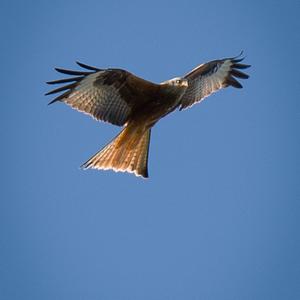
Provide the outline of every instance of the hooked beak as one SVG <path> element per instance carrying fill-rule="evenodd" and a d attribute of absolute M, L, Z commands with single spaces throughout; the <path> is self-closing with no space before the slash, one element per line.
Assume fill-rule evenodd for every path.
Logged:
<path fill-rule="evenodd" d="M 187 79 L 182 81 L 182 86 L 187 87 L 188 87 L 188 80 Z"/>

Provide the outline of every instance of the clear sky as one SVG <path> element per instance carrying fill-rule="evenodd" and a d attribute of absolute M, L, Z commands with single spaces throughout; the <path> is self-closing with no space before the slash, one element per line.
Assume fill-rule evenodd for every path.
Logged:
<path fill-rule="evenodd" d="M 300 299 L 300 249 L 299 228 L 300 224 L 299 153 L 300 98 L 299 87 L 299 1 L 51 1 L 0 1 L 1 54 L 1 135 L 0 268 L 0 299 L 10 300 L 61 299 L 210 299 L 286 299 L 293 300 Z M 78 169 L 82 163 L 115 136 L 120 129 L 108 124 L 100 123 L 60 103 L 47 107 L 50 98 L 43 96 L 48 89 L 44 82 L 59 78 L 53 67 L 75 68 L 76 60 L 102 68 L 111 67 L 124 68 L 146 79 L 158 82 L 182 75 L 199 64 L 210 60 L 237 55 L 241 50 L 245 51 L 246 63 L 251 64 L 249 80 L 243 81 L 244 89 L 227 88 L 188 110 L 174 113 L 161 121 L 152 132 L 149 165 L 150 180 L 144 180 L 130 174 Z"/>

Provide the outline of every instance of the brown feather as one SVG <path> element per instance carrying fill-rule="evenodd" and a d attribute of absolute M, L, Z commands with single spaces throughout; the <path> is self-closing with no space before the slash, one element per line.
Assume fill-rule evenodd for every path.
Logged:
<path fill-rule="evenodd" d="M 71 92 L 70 90 L 68 91 L 67 91 L 64 93 L 58 96 L 48 103 L 48 105 L 50 105 L 58 101 L 63 100 L 63 99 L 68 97 Z"/>
<path fill-rule="evenodd" d="M 128 126 L 111 142 L 101 150 L 93 156 L 85 163 L 81 167 L 85 169 L 91 168 L 107 170 L 108 169 L 112 169 L 116 171 L 135 173 L 135 175 L 147 178 L 148 176 L 148 156 L 150 140 L 150 129 L 143 131 L 132 131 L 128 132 L 132 126 Z M 130 143 L 133 139 L 137 142 L 134 144 Z"/>
<path fill-rule="evenodd" d="M 73 108 L 90 115 L 99 120 L 125 127 L 115 139 L 83 164 L 82 168 L 111 169 L 118 171 L 134 173 L 138 176 L 148 177 L 148 171 L 147 167 L 151 129 L 155 123 L 178 107 L 182 109 L 190 106 L 220 89 L 230 85 L 236 88 L 242 88 L 242 86 L 235 78 L 246 79 L 250 76 L 238 70 L 250 67 L 240 63 L 244 59 L 238 57 L 216 60 L 200 65 L 185 75 L 185 82 L 181 81 L 182 85 L 175 85 L 175 81 L 167 81 L 160 84 L 156 84 L 138 77 L 123 69 L 111 69 L 103 70 L 77 62 L 79 66 L 89 71 L 77 71 L 55 68 L 58 72 L 76 77 L 54 80 L 47 84 L 68 84 L 49 91 L 46 95 L 64 92 L 48 104 L 58 101 L 62 101 Z"/>
<path fill-rule="evenodd" d="M 212 72 L 213 69 L 218 66 L 219 62 L 220 63 L 222 62 L 220 60 L 216 60 L 200 65 L 188 73 L 183 77 L 192 80 L 200 76 L 204 76 Z"/>

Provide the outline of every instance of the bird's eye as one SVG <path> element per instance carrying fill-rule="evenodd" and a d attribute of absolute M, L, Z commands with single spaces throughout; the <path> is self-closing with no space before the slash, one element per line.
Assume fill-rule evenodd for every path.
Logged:
<path fill-rule="evenodd" d="M 176 84 L 180 84 L 180 80 L 176 80 Z"/>

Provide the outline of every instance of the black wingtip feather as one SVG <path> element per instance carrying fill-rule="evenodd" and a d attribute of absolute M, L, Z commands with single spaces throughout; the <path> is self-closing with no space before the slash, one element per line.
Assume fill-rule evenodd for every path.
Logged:
<path fill-rule="evenodd" d="M 78 82 L 84 78 L 84 76 L 77 76 L 79 77 L 74 77 L 63 79 L 56 80 L 45 82 L 50 85 L 56 84 L 60 84 L 70 82 L 74 82 L 74 81 Z"/>
<path fill-rule="evenodd" d="M 234 77 L 230 76 L 228 77 L 227 78 L 225 82 L 227 85 L 230 85 L 236 88 L 241 88 L 243 87 Z"/>
<path fill-rule="evenodd" d="M 54 99 L 47 104 L 50 105 L 67 97 L 68 97 L 68 95 L 72 92 L 69 90 L 64 93 L 58 96 Z"/>
<path fill-rule="evenodd" d="M 50 95 L 56 93 L 69 89 L 73 89 L 76 86 L 77 82 L 73 83 L 70 83 L 72 84 L 66 85 L 61 87 L 50 91 L 46 93 L 46 95 Z"/>
<path fill-rule="evenodd" d="M 233 64 L 234 63 L 238 63 L 244 60 L 245 59 L 243 56 L 242 58 L 236 59 L 232 59 Z"/>
<path fill-rule="evenodd" d="M 79 66 L 88 70 L 95 71 L 101 71 L 101 69 L 91 66 L 85 64 L 78 61 L 76 61 L 76 64 L 80 65 Z"/>
<path fill-rule="evenodd" d="M 54 100 L 51 101 L 47 104 L 48 106 L 58 101 L 54 99 Z"/>
<path fill-rule="evenodd" d="M 244 52 L 244 50 L 241 50 L 239 54 L 235 57 L 233 58 L 237 58 L 242 56 Z"/>
<path fill-rule="evenodd" d="M 231 69 L 229 73 L 229 75 L 226 79 L 225 83 L 226 85 L 230 85 L 236 88 L 242 88 L 243 86 L 237 81 L 235 77 L 243 79 L 248 79 L 249 77 L 249 75 L 238 70 L 241 69 L 245 69 L 250 67 L 250 65 L 243 64 L 239 63 L 245 59 L 245 57 L 240 57 L 243 55 L 243 51 L 241 51 L 239 55 L 231 59 L 231 61 L 233 64 L 231 65 Z"/>
<path fill-rule="evenodd" d="M 231 66 L 234 68 L 239 69 L 245 69 L 251 67 L 251 65 L 243 64 L 235 63 Z"/>
<path fill-rule="evenodd" d="M 88 72 L 78 71 L 70 70 L 59 68 L 55 68 L 56 71 L 63 74 L 70 75 L 88 75 L 94 73 L 92 72 Z"/>
<path fill-rule="evenodd" d="M 45 94 L 45 95 L 49 95 L 61 92 L 67 90 L 67 91 L 57 97 L 47 104 L 49 105 L 53 103 L 61 100 L 69 96 L 72 91 L 80 81 L 84 79 L 87 76 L 96 72 L 100 71 L 102 70 L 79 62 L 76 62 L 79 66 L 88 70 L 90 70 L 89 72 L 85 71 L 77 71 L 60 68 L 55 68 L 56 71 L 63 74 L 76 76 L 78 77 L 74 77 L 56 80 L 45 82 L 50 85 L 67 83 L 71 83 L 66 85 L 50 91 Z"/>
<path fill-rule="evenodd" d="M 235 69 L 232 69 L 230 72 L 232 76 L 244 79 L 248 79 L 249 77 L 249 75 Z"/>

